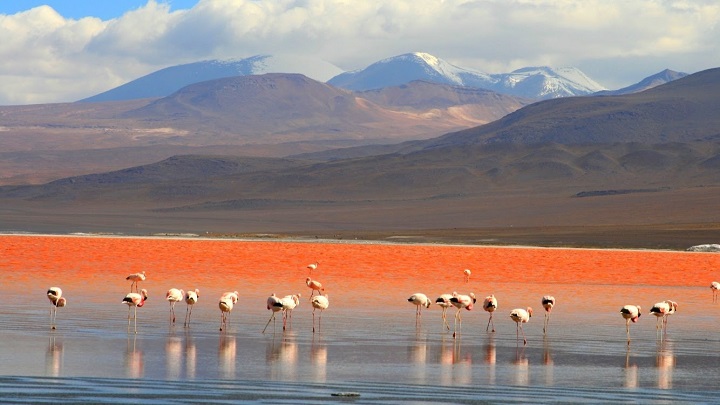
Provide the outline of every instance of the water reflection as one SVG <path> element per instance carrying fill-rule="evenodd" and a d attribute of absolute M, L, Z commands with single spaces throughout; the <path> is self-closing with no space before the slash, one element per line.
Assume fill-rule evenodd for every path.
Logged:
<path fill-rule="evenodd" d="M 311 347 L 311 354 L 312 374 L 315 382 L 326 382 L 327 376 L 327 348 L 326 344 L 320 342 L 319 337 L 316 342 L 314 335 Z"/>
<path fill-rule="evenodd" d="M 176 336 L 167 336 L 165 345 L 166 359 L 166 375 L 168 379 L 176 379 L 180 377 L 182 365 L 182 340 Z"/>
<path fill-rule="evenodd" d="M 516 357 L 513 363 L 515 369 L 514 382 L 515 385 L 526 386 L 529 384 L 529 361 L 525 353 L 525 345 L 521 349 L 519 346 L 516 350 Z"/>
<path fill-rule="evenodd" d="M 46 353 L 46 375 L 55 377 L 59 376 L 62 370 L 63 356 L 63 344 L 61 339 L 57 339 L 54 335 L 49 338 L 49 341 Z"/>
<path fill-rule="evenodd" d="M 236 372 L 236 344 L 237 344 L 235 336 L 231 336 L 226 334 L 221 334 L 220 337 L 218 354 L 220 377 L 226 379 L 231 379 L 235 378 Z"/>
<path fill-rule="evenodd" d="M 186 373 L 186 377 L 192 379 L 196 378 L 196 363 L 197 353 L 196 346 L 193 339 L 189 333 L 186 333 L 185 342 Z"/>
<path fill-rule="evenodd" d="M 543 352 L 543 363 L 546 367 L 544 368 L 546 380 L 545 382 L 548 386 L 552 386 L 554 383 L 554 373 L 553 375 L 554 367 L 554 363 L 552 357 L 550 343 L 546 336 L 544 339 Z"/>
<path fill-rule="evenodd" d="M 461 337 L 455 339 L 449 336 L 443 336 L 440 347 L 441 383 L 443 385 L 470 384 L 472 380 L 472 357 L 470 352 L 463 354 L 462 348 Z"/>
<path fill-rule="evenodd" d="M 485 351 L 485 363 L 489 364 L 488 371 L 488 384 L 495 384 L 496 380 L 496 376 L 495 371 L 497 352 L 495 342 L 495 335 L 490 335 L 487 342 L 484 347 Z"/>
<path fill-rule="evenodd" d="M 673 372 L 675 365 L 675 357 L 671 342 L 666 339 L 659 344 L 656 356 L 657 378 L 657 386 L 661 389 L 671 389 L 673 385 Z"/>
<path fill-rule="evenodd" d="M 132 378 L 142 378 L 144 373 L 143 352 L 137 346 L 137 335 L 132 337 L 128 337 L 125 358 L 125 368 L 127 377 Z"/>
<path fill-rule="evenodd" d="M 636 363 L 632 360 L 631 355 L 631 350 L 629 345 L 626 350 L 625 365 L 624 364 L 625 378 L 625 382 L 624 386 L 627 388 L 638 388 L 638 367 Z"/>
<path fill-rule="evenodd" d="M 266 356 L 268 364 L 270 364 L 270 370 L 271 378 L 276 379 L 282 379 L 290 381 L 297 381 L 298 345 L 295 341 L 298 332 L 288 331 L 282 335 L 280 341 L 273 335 L 272 339 L 268 341 L 266 348 Z"/>
<path fill-rule="evenodd" d="M 416 366 L 413 367 L 414 373 L 414 377 L 418 383 L 426 383 L 426 373 L 427 369 L 426 365 L 427 361 L 427 335 L 424 333 L 416 332 L 416 336 L 415 341 L 412 345 L 408 347 L 408 361 Z"/>

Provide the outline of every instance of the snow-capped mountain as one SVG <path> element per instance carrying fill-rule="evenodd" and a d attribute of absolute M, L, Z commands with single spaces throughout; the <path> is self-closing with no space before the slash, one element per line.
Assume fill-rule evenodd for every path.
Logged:
<path fill-rule="evenodd" d="M 616 90 L 609 90 L 596 93 L 596 95 L 615 95 L 630 94 L 644 91 L 669 82 L 688 76 L 688 73 L 674 71 L 672 70 L 666 69 L 658 73 L 645 78 L 638 83 Z"/>
<path fill-rule="evenodd" d="M 173 66 L 162 69 L 102 93 L 80 100 L 84 102 L 114 101 L 147 98 L 165 97 L 188 85 L 204 81 L 227 77 L 264 74 L 269 73 L 299 73 L 318 81 L 324 82 L 342 72 L 340 68 L 322 60 L 303 56 L 287 55 L 257 55 L 246 59 L 232 60 L 209 60 Z"/>
<path fill-rule="evenodd" d="M 492 74 L 456 66 L 429 54 L 416 52 L 388 58 L 375 63 L 366 68 L 341 74 L 329 80 L 328 84 L 352 90 L 368 90 L 404 84 L 414 80 L 419 80 L 488 89 L 501 93 L 530 98 L 543 99 L 590 94 L 604 89 L 604 87 L 592 80 L 579 70 L 571 67 L 560 68 L 540 67 L 523 68 L 510 73 Z"/>

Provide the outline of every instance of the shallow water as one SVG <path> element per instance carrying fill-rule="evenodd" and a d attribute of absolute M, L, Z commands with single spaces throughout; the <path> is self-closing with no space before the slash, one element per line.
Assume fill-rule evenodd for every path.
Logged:
<path fill-rule="evenodd" d="M 720 337 L 717 330 L 719 304 L 713 304 L 709 285 L 720 256 L 704 253 L 379 245 L 22 236 L 3 236 L 0 263 L 6 287 L 0 312 L 0 355 L 0 401 L 21 403 L 64 402 L 115 403 L 141 400 L 148 403 L 193 402 L 322 402 L 393 403 L 552 402 L 714 402 L 719 390 L 711 382 L 720 380 Z M 472 311 L 462 311 L 462 329 L 457 339 L 442 328 L 439 307 L 432 306 L 416 321 L 415 308 L 404 300 L 419 290 L 433 297 L 453 290 L 497 295 L 500 307 L 494 316 L 496 333 L 485 332 L 488 316 L 478 304 Z M 312 275 L 326 285 L 332 305 L 323 313 L 320 331 L 313 334 L 305 265 L 319 259 L 321 265 Z M 127 308 L 120 302 L 129 289 L 126 274 L 146 270 L 149 278 L 140 285 L 151 293 L 147 304 L 138 310 L 138 334 L 127 328 Z M 302 301 L 285 333 L 280 320 L 261 333 L 270 315 L 264 299 L 273 291 L 279 295 L 302 292 Z M 201 289 L 200 299 L 193 311 L 190 328 L 184 328 L 185 303 L 176 304 L 177 324 L 171 327 L 164 293 L 169 287 Z M 657 335 L 650 305 L 669 298 L 679 302 L 678 313 L 670 317 L 667 335 Z M 228 331 L 220 332 L 217 302 L 221 292 L 239 290 L 241 299 L 231 314 Z M 62 286 L 69 305 L 58 310 L 58 330 L 49 330 L 49 303 L 44 292 L 52 285 Z M 516 327 L 508 315 L 512 308 L 534 306 L 534 316 L 524 328 L 529 344 L 516 340 Z M 620 306 L 630 303 L 642 305 L 644 314 L 631 328 L 632 343 L 628 346 Z M 545 293 L 557 297 L 547 336 L 542 334 L 543 312 L 538 302 Z M 357 392 L 360 398 L 332 397 L 332 393 Z M 463 282 L 462 269 L 474 270 L 469 283 Z M 452 328 L 455 309 L 448 313 Z"/>

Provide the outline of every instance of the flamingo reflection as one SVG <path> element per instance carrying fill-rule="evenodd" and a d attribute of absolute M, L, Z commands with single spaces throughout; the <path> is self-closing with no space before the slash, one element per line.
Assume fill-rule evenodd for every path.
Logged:
<path fill-rule="evenodd" d="M 193 379 L 196 377 L 196 368 L 197 350 L 194 341 L 190 335 L 186 333 L 185 342 L 186 373 L 186 377 Z"/>
<path fill-rule="evenodd" d="M 441 385 L 470 384 L 472 377 L 472 356 L 470 352 L 463 354 L 461 342 L 462 338 L 450 338 L 443 335 L 441 345 L 440 361 L 441 367 Z"/>
<path fill-rule="evenodd" d="M 489 366 L 487 372 L 488 380 L 488 384 L 496 384 L 495 372 L 495 368 L 497 356 L 497 352 L 495 342 L 495 335 L 490 335 L 486 344 L 485 345 L 485 361 Z"/>
<path fill-rule="evenodd" d="M 656 354 L 657 380 L 657 386 L 661 389 L 671 389 L 673 385 L 672 382 L 673 378 L 673 370 L 675 366 L 675 356 L 671 344 L 665 339 L 659 346 Z"/>
<path fill-rule="evenodd" d="M 545 337 L 544 341 L 543 352 L 543 363 L 546 367 L 544 368 L 546 379 L 546 385 L 551 386 L 554 384 L 554 377 L 553 373 L 554 369 L 554 363 L 552 357 L 550 343 Z"/>
<path fill-rule="evenodd" d="M 144 373 L 143 354 L 142 350 L 137 348 L 137 336 L 134 334 L 132 338 L 128 337 L 125 358 L 126 377 L 137 379 L 142 378 Z"/>
<path fill-rule="evenodd" d="M 427 346 L 427 336 L 423 333 L 416 333 L 416 339 L 412 346 L 409 347 L 408 356 L 409 362 L 413 364 L 412 368 L 415 373 L 415 379 L 420 383 L 425 383 L 426 381 Z"/>
<path fill-rule="evenodd" d="M 220 373 L 221 378 L 230 379 L 235 378 L 236 350 L 236 338 L 233 336 L 229 336 L 225 334 L 221 334 L 220 336 L 218 353 Z"/>
<path fill-rule="evenodd" d="M 165 343 L 166 361 L 166 374 L 169 379 L 176 379 L 180 377 L 182 365 L 182 342 L 180 338 L 176 336 L 168 336 Z"/>
<path fill-rule="evenodd" d="M 516 349 L 516 357 L 513 363 L 515 367 L 515 371 L 514 382 L 515 385 L 527 386 L 529 382 L 529 361 L 525 354 L 525 346 L 521 347 L 517 346 Z"/>
<path fill-rule="evenodd" d="M 295 340 L 297 332 L 293 331 L 289 331 L 283 335 L 282 339 L 278 344 L 275 340 L 275 335 L 268 343 L 266 347 L 266 353 L 267 361 L 270 365 L 271 378 L 276 379 L 280 379 L 293 381 L 297 379 L 298 346 Z"/>
<path fill-rule="evenodd" d="M 625 382 L 624 386 L 627 388 L 638 388 L 638 367 L 636 363 L 631 360 L 631 351 L 630 346 L 627 346 L 626 352 L 624 369 L 625 373 Z"/>
<path fill-rule="evenodd" d="M 56 340 L 56 336 L 51 336 L 49 340 L 48 346 L 46 354 L 46 374 L 49 376 L 55 377 L 59 377 L 62 369 L 63 357 L 63 345 L 62 340 Z"/>
<path fill-rule="evenodd" d="M 311 347 L 311 356 L 312 372 L 315 382 L 326 382 L 327 376 L 327 347 L 325 344 L 315 343 L 315 338 L 313 335 L 313 341 Z"/>

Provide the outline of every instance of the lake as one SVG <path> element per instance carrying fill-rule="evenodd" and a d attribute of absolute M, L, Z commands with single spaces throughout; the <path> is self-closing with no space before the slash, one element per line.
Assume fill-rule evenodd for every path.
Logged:
<path fill-rule="evenodd" d="M 718 254 L 662 251 L 569 249 L 429 245 L 74 236 L 0 235 L 0 265 L 4 294 L 0 314 L 0 355 L 0 402 L 21 403 L 94 402 L 314 403 L 332 402 L 385 403 L 671 402 L 714 403 L 720 391 L 714 384 L 720 380 L 720 336 L 717 328 L 719 303 L 714 305 L 709 285 L 716 278 L 720 260 Z M 443 328 L 439 306 L 424 309 L 419 319 L 406 298 L 419 291 L 433 298 L 452 292 L 475 293 L 479 300 L 472 311 L 461 311 L 462 326 L 457 339 Z M 125 276 L 140 271 L 148 273 L 140 288 L 147 288 L 150 298 L 138 311 L 138 334 L 128 327 L 128 308 L 120 302 L 131 287 Z M 261 333 L 270 316 L 265 303 L 269 295 L 302 294 L 286 332 L 280 319 Z M 319 331 L 314 333 L 306 264 L 320 261 L 310 277 L 323 282 L 330 302 Z M 184 327 L 185 302 L 176 304 L 177 322 L 171 326 L 165 293 L 170 287 L 201 290 L 189 327 Z M 667 298 L 678 302 L 678 312 L 669 317 L 667 334 L 658 334 L 650 306 Z M 57 330 L 50 330 L 50 304 L 45 293 L 50 286 L 61 287 L 69 305 L 58 309 Z M 228 329 L 220 332 L 219 296 L 226 291 L 238 291 L 240 298 L 230 315 Z M 508 317 L 512 308 L 534 307 L 534 317 L 523 327 L 529 344 L 516 340 L 516 324 Z M 625 322 L 618 310 L 627 303 L 643 307 L 639 322 L 631 325 L 631 344 L 627 344 Z M 496 333 L 486 332 L 488 317 L 479 304 L 490 293 L 497 297 L 500 305 L 494 316 Z M 545 337 L 542 330 L 544 312 L 539 299 L 548 293 L 557 299 Z M 456 310 L 447 310 L 452 329 Z M 464 279 L 465 268 L 472 270 L 469 282 Z"/>

